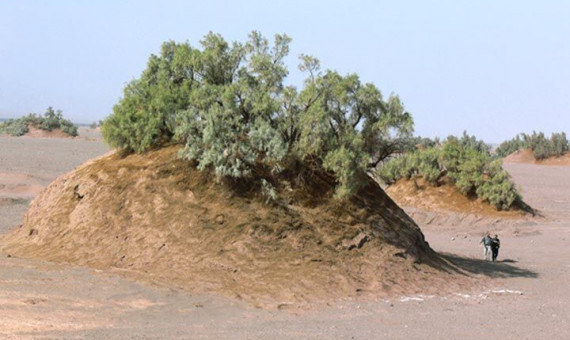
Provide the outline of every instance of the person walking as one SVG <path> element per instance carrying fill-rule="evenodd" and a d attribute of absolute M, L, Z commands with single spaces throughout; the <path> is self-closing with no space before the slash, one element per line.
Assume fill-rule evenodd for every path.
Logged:
<path fill-rule="evenodd" d="M 491 246 L 492 256 L 492 260 L 494 263 L 498 255 L 500 246 L 500 241 L 498 237 L 495 233 L 494 238 L 491 239 Z"/>
<path fill-rule="evenodd" d="M 491 247 L 492 239 L 490 235 L 490 232 L 487 232 L 480 242 L 481 243 L 483 243 L 484 247 L 484 260 L 489 260 L 489 259 L 491 255 Z"/>

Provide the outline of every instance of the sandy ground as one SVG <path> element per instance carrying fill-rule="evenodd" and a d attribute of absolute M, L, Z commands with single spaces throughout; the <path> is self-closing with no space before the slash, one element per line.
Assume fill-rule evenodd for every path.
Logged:
<path fill-rule="evenodd" d="M 543 166 L 524 164 L 507 164 L 507 169 L 521 188 L 526 201 L 532 206 L 541 210 L 545 217 L 518 227 L 516 234 L 510 224 L 448 226 L 435 224 L 421 225 L 428 241 L 433 248 L 458 262 L 464 268 L 485 278 L 486 285 L 476 294 L 457 293 L 443 296 L 404 296 L 390 300 L 368 301 L 349 300 L 314 310 L 267 310 L 255 308 L 242 302 L 213 296 L 191 295 L 168 287 L 143 285 L 130 280 L 128 272 L 104 272 L 12 257 L 0 252 L 0 339 L 444 339 L 532 339 L 541 338 L 570 339 L 570 293 L 567 288 L 570 278 L 570 167 Z M 109 151 L 95 136 L 90 138 L 64 139 L 0 138 L 0 180 L 4 179 L 0 201 L 0 233 L 19 224 L 34 190 L 22 190 L 29 196 L 18 196 L 14 189 L 18 184 L 44 186 L 60 174 L 69 171 L 86 160 Z M 478 243 L 485 229 L 498 232 L 503 244 L 497 264 L 481 260 L 483 250 Z"/>

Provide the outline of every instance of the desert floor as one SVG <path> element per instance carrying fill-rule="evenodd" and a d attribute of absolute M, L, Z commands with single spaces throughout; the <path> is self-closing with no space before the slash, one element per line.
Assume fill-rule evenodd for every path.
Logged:
<path fill-rule="evenodd" d="M 453 227 L 446 225 L 420 225 L 431 246 L 481 278 L 481 289 L 476 293 L 457 292 L 440 296 L 404 296 L 387 300 L 369 301 L 347 300 L 311 310 L 271 310 L 259 309 L 239 301 L 212 296 L 193 295 L 164 286 L 149 286 L 130 281 L 126 272 L 105 272 L 14 257 L 6 253 L 0 253 L 0 339 L 483 339 L 570 339 L 570 195 L 570 167 L 563 167 L 520 164 L 505 165 L 521 189 L 527 203 L 540 210 L 543 216 L 523 223 L 504 222 L 474 225 L 466 223 Z M 59 175 L 94 157 L 106 153 L 108 149 L 97 135 L 87 129 L 82 129 L 82 139 L 49 139 L 0 137 L 0 234 L 20 224 L 31 198 Z M 482 261 L 482 248 L 479 241 L 486 229 L 500 234 L 502 245 L 498 263 Z"/>

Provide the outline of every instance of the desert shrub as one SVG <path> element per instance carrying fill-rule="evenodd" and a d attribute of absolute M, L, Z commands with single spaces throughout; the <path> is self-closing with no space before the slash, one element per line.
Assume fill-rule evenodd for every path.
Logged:
<path fill-rule="evenodd" d="M 15 136 L 19 136 L 23 135 L 29 131 L 29 126 L 48 131 L 52 131 L 54 129 L 60 129 L 69 135 L 74 136 L 78 136 L 77 127 L 70 121 L 63 118 L 61 110 L 54 111 L 52 107 L 48 107 L 43 116 L 32 113 L 18 119 L 9 120 L 0 125 L 0 131 L 4 131 L 9 134 Z"/>
<path fill-rule="evenodd" d="M 28 126 L 24 121 L 17 119 L 10 119 L 2 123 L 0 123 L 0 134 L 8 134 L 12 136 L 21 136 L 25 134 L 29 131 Z"/>
<path fill-rule="evenodd" d="M 449 136 L 442 146 L 439 160 L 442 167 L 446 169 L 450 173 L 458 173 L 460 164 L 463 160 L 463 155 L 464 151 L 460 143 L 459 139 L 453 136 Z"/>
<path fill-rule="evenodd" d="M 517 151 L 525 148 L 525 144 L 521 138 L 519 134 L 515 138 L 503 142 L 496 148 L 495 152 L 497 156 L 503 158 Z"/>
<path fill-rule="evenodd" d="M 521 149 L 526 149 L 530 148 L 533 152 L 534 158 L 538 160 L 551 157 L 562 156 L 568 152 L 570 146 L 565 133 L 552 133 L 550 138 L 547 138 L 543 132 L 536 133 L 534 130 L 533 133 L 529 135 L 523 133 L 510 140 L 504 142 L 497 148 L 496 152 L 499 157 L 505 157 L 514 152 Z"/>
<path fill-rule="evenodd" d="M 486 169 L 490 162 L 490 158 L 487 153 L 474 149 L 463 149 L 461 157 L 456 171 L 450 171 L 449 176 L 454 182 L 459 191 L 468 196 L 476 195 L 476 191 L 485 181 Z"/>
<path fill-rule="evenodd" d="M 403 174 L 407 171 L 404 165 L 407 157 L 401 157 L 399 158 L 393 159 L 380 166 L 376 174 L 379 179 L 388 185 L 394 184 L 397 180 L 403 177 L 408 177 Z"/>
<path fill-rule="evenodd" d="M 545 159 L 552 155 L 553 155 L 553 149 L 551 144 L 545 139 L 540 139 L 533 144 L 532 148 L 534 156 L 534 158 L 538 160 Z"/>
<path fill-rule="evenodd" d="M 389 185 L 394 183 L 401 178 L 412 179 L 418 176 L 422 176 L 427 181 L 434 185 L 437 185 L 437 181 L 440 179 L 442 172 L 441 166 L 439 162 L 441 151 L 437 148 L 424 149 L 426 150 L 417 150 L 395 159 L 393 159 L 380 166 L 377 172 L 377 176 L 385 183 Z"/>
<path fill-rule="evenodd" d="M 500 159 L 494 159 L 490 152 L 490 148 L 484 143 L 465 133 L 461 138 L 450 136 L 439 146 L 407 153 L 401 157 L 386 162 L 378 169 L 377 176 L 388 185 L 395 183 L 400 178 L 412 179 L 421 176 L 432 185 L 437 186 L 442 178 L 448 178 L 458 189 L 462 193 L 467 196 L 479 198 L 489 203 L 499 210 L 505 210 L 522 201 L 522 197 L 518 193 L 507 172 L 503 170 Z"/>
<path fill-rule="evenodd" d="M 132 81 L 124 88 L 123 97 L 113 108 L 113 114 L 102 123 L 102 133 L 105 139 L 111 146 L 124 149 L 128 151 L 142 152 L 171 140 L 174 135 L 175 127 L 172 123 L 180 112 L 188 109 L 191 98 L 191 91 L 199 83 L 205 80 L 200 68 L 200 62 L 193 57 L 200 52 L 193 49 L 187 44 L 180 44 L 170 41 L 163 44 L 160 56 L 152 55 L 149 59 L 147 65 L 140 78 Z"/>
<path fill-rule="evenodd" d="M 506 171 L 502 169 L 501 160 L 497 159 L 488 164 L 486 175 L 488 177 L 477 187 L 476 192 L 477 196 L 487 201 L 497 209 L 500 210 L 507 210 L 518 202 L 522 202 L 522 198 L 516 189 L 514 183 L 510 180 L 510 176 Z"/>
<path fill-rule="evenodd" d="M 562 133 L 553 133 L 551 136 L 550 141 L 552 145 L 552 152 L 554 156 L 561 156 L 565 154 L 569 151 L 569 142 L 564 132 L 560 132 Z"/>
<path fill-rule="evenodd" d="M 424 151 L 420 151 L 416 153 L 418 158 L 417 171 L 428 182 L 433 185 L 437 185 L 438 180 L 441 178 L 443 170 L 439 161 L 440 153 L 438 149 L 434 148 L 431 148 Z"/>
<path fill-rule="evenodd" d="M 63 120 L 62 116 L 61 111 L 55 112 L 52 107 L 49 107 L 44 114 L 44 116 L 36 123 L 38 128 L 48 131 L 52 131 L 52 130 L 60 127 L 60 121 Z"/>
<path fill-rule="evenodd" d="M 462 135 L 458 140 L 459 143 L 464 150 L 472 150 L 481 153 L 490 154 L 491 147 L 482 140 L 478 140 L 474 135 L 469 135 L 465 130 Z M 450 136 L 448 139 L 456 137 Z"/>
<path fill-rule="evenodd" d="M 334 71 L 322 71 L 318 59 L 305 55 L 301 56 L 300 70 L 308 74 L 302 89 L 283 84 L 289 72 L 283 60 L 289 53 L 290 38 L 285 35 L 276 35 L 272 44 L 258 32 L 252 32 L 247 42 L 229 44 L 219 35 L 209 33 L 201 42 L 201 48 L 195 48 L 186 43 L 167 42 L 163 44 L 160 55 L 152 55 L 140 78 L 134 80 L 125 87 L 123 97 L 113 109 L 113 114 L 104 121 L 102 128 L 104 138 L 112 146 L 131 152 L 140 152 L 172 142 L 183 143 L 180 157 L 195 162 L 200 170 L 213 172 L 219 177 L 245 178 L 254 176 L 255 169 L 262 168 L 268 170 L 262 173 L 278 174 L 296 161 L 301 161 L 335 176 L 337 198 L 347 197 L 358 190 L 368 169 L 375 167 L 380 161 L 402 148 L 403 142 L 412 132 L 412 119 L 397 96 L 390 96 L 386 100 L 373 84 L 363 83 L 355 73 L 343 76 Z"/>
<path fill-rule="evenodd" d="M 66 120 L 67 121 L 63 121 L 60 123 L 60 127 L 63 132 L 71 136 L 77 136 L 78 134 L 78 130 L 76 125 L 71 122 Z"/>

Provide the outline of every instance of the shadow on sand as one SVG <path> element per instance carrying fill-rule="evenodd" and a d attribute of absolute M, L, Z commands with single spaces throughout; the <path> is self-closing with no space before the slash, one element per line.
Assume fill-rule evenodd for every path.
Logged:
<path fill-rule="evenodd" d="M 477 259 L 462 257 L 454 254 L 444 253 L 440 253 L 440 255 L 461 270 L 469 274 L 475 274 L 484 275 L 493 278 L 514 278 L 518 277 L 529 278 L 537 278 L 539 274 L 533 271 L 515 266 L 511 263 L 516 263 L 516 261 L 511 259 L 507 259 L 500 261 L 494 262 Z"/>

